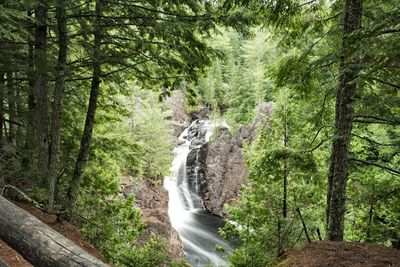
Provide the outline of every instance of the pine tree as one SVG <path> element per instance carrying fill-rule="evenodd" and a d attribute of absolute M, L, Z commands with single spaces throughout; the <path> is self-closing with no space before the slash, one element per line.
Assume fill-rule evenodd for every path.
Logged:
<path fill-rule="evenodd" d="M 344 13 L 343 34 L 342 45 L 342 54 L 340 59 L 339 76 L 339 85 L 336 95 L 336 108 L 334 134 L 332 152 L 330 158 L 330 164 L 328 177 L 327 204 L 328 239 L 333 240 L 343 240 L 344 228 L 344 222 L 346 195 L 346 187 L 348 171 L 348 159 L 354 111 L 354 101 L 356 94 L 357 85 L 355 81 L 358 74 L 355 55 L 357 52 L 357 41 L 350 35 L 361 28 L 362 2 L 359 0 L 348 0 L 345 2 Z"/>
<path fill-rule="evenodd" d="M 58 62 L 56 68 L 56 76 L 52 109 L 50 140 L 51 140 L 49 154 L 49 170 L 48 195 L 49 207 L 52 208 L 54 203 L 54 197 L 57 175 L 58 175 L 60 138 L 61 119 L 62 107 L 62 100 L 65 87 L 67 56 L 68 43 L 67 36 L 67 23 L 66 4 L 64 0 L 59 0 L 57 3 L 56 12 L 58 39 Z"/>

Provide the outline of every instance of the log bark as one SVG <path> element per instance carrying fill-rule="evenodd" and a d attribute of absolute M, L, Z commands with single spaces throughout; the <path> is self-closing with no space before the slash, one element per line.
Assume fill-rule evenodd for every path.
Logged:
<path fill-rule="evenodd" d="M 32 215 L 13 204 L 0 195 L 0 238 L 11 247 L 21 254 L 24 258 L 35 266 L 51 267 L 84 266 L 109 266 L 91 255 L 74 243 L 42 222 Z"/>

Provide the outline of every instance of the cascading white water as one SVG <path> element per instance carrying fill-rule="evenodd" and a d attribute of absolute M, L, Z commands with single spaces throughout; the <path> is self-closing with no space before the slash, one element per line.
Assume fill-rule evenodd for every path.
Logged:
<path fill-rule="evenodd" d="M 186 162 L 190 149 L 191 141 L 202 131 L 206 131 L 204 138 L 208 142 L 214 127 L 221 125 L 226 126 L 226 123 L 215 123 L 207 121 L 195 121 L 187 128 L 182 133 L 179 138 L 180 145 L 174 149 L 175 156 L 171 167 L 172 175 L 164 178 L 164 187 L 169 191 L 169 215 L 172 225 L 177 231 L 182 241 L 186 258 L 194 266 L 205 266 L 209 264 L 216 266 L 225 266 L 227 262 L 223 254 L 216 252 L 216 246 L 223 247 L 227 253 L 233 251 L 232 246 L 218 235 L 218 229 L 224 225 L 224 221 L 220 218 L 209 213 L 205 210 L 200 195 L 199 164 L 197 155 L 195 167 L 195 186 L 193 192 L 190 190 L 186 172 Z M 190 129 L 195 125 L 201 128 L 191 133 Z"/>

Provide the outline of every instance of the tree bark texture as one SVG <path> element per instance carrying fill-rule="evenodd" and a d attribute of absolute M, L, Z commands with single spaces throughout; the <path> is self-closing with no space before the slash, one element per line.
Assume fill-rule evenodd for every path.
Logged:
<path fill-rule="evenodd" d="M 3 135 L 4 115 L 4 100 L 3 93 L 5 88 L 4 79 L 4 73 L 1 73 L 0 71 L 0 159 L 1 159 L 3 152 Z M 5 184 L 3 168 L 2 164 L 0 164 L 0 190 Z"/>
<path fill-rule="evenodd" d="M 285 220 L 288 216 L 287 194 L 288 184 L 288 178 L 289 172 L 288 159 L 286 158 L 284 159 L 283 168 L 283 176 L 282 180 L 283 184 L 282 201 L 282 218 Z M 284 243 L 283 245 L 284 240 L 282 230 L 282 222 L 280 219 L 278 222 L 278 254 L 276 255 L 281 256 L 285 252 L 284 250 Z M 283 121 L 284 130 L 283 137 L 284 147 L 287 148 L 289 144 L 288 122 L 287 119 L 287 106 L 285 106 L 284 123 Z"/>
<path fill-rule="evenodd" d="M 16 145 L 17 131 L 17 126 L 15 123 L 17 119 L 16 106 L 16 98 L 14 82 L 12 73 L 11 72 L 7 72 L 7 89 L 8 105 L 9 125 L 8 130 L 9 128 L 8 143 L 11 144 L 15 149 Z"/>
<path fill-rule="evenodd" d="M 58 169 L 60 138 L 61 117 L 63 93 L 65 86 L 65 69 L 67 61 L 67 17 L 64 0 L 57 0 L 56 14 L 58 34 L 58 44 L 59 46 L 58 61 L 56 69 L 56 74 L 53 103 L 52 112 L 51 141 L 49 159 L 48 203 L 49 207 L 52 208 L 54 203 L 54 195 L 58 170 Z"/>
<path fill-rule="evenodd" d="M 3 92 L 5 91 L 4 80 L 4 73 L 0 73 L 0 156 L 1 154 L 1 149 L 3 142 L 3 134 L 4 116 L 4 97 Z"/>
<path fill-rule="evenodd" d="M 23 88 L 20 87 L 22 86 L 15 86 L 16 96 L 16 100 L 15 98 L 16 104 L 16 121 L 18 122 L 16 134 L 16 147 L 20 150 L 24 148 L 24 130 L 22 125 L 23 123 L 23 119 L 25 114 L 24 107 L 22 101 Z M 16 75 L 16 79 L 17 81 L 21 79 L 21 73 L 17 72 Z"/>
<path fill-rule="evenodd" d="M 43 179 L 47 173 L 48 161 L 48 128 L 49 130 L 48 121 L 48 99 L 47 76 L 47 21 L 46 23 L 47 13 L 46 0 L 42 0 L 37 3 L 35 10 L 36 25 L 35 32 L 35 55 L 34 60 L 36 73 L 34 91 L 35 91 L 36 109 L 35 115 L 37 147 L 37 161 L 39 174 Z"/>
<path fill-rule="evenodd" d="M 362 0 L 345 0 L 343 30 L 342 49 L 340 63 L 339 85 L 336 94 L 335 124 L 330 166 L 328 177 L 328 184 L 332 187 L 328 188 L 327 201 L 329 205 L 327 214 L 329 214 L 328 229 L 328 240 L 343 241 L 345 208 L 346 200 L 346 186 L 348 170 L 348 157 L 351 135 L 354 112 L 354 100 L 356 92 L 356 79 L 358 75 L 358 68 L 356 65 L 355 54 L 357 50 L 357 40 L 351 34 L 361 27 Z"/>
<path fill-rule="evenodd" d="M 51 267 L 86 266 L 109 266 L 89 254 L 73 242 L 51 228 L 32 215 L 13 204 L 0 195 L 0 238 L 10 246 L 17 251 L 27 260 L 35 266 Z"/>
<path fill-rule="evenodd" d="M 326 230 L 326 237 L 328 237 L 328 233 L 330 217 L 330 203 L 332 194 L 333 182 L 333 169 L 334 165 L 332 164 L 333 160 L 333 155 L 331 152 L 330 159 L 330 164 L 328 172 L 327 190 L 326 207 L 326 225 L 325 223 Z"/>
<path fill-rule="evenodd" d="M 102 4 L 102 0 L 96 0 L 96 9 L 95 14 L 96 16 L 94 26 L 94 35 L 93 58 L 93 64 L 92 68 L 93 70 L 90 95 L 88 108 L 85 123 L 83 134 L 81 140 L 79 153 L 76 162 L 70 186 L 68 192 L 68 209 L 71 209 L 74 204 L 79 193 L 81 180 L 83 175 L 88 158 L 95 120 L 95 116 L 100 87 L 101 64 L 100 59 L 101 39 L 101 35 L 102 25 L 101 27 Z"/>
<path fill-rule="evenodd" d="M 28 69 L 27 73 L 28 81 L 28 111 L 26 115 L 26 124 L 27 126 L 25 134 L 24 148 L 27 153 L 24 153 L 22 160 L 22 167 L 25 169 L 30 169 L 32 161 L 32 157 L 27 156 L 29 155 L 31 156 L 34 154 L 35 142 L 33 137 L 36 135 L 35 130 L 35 99 L 34 95 L 35 83 L 34 58 L 34 46 L 30 38 L 27 39 L 28 45 L 27 61 Z M 33 37 L 34 33 L 34 26 L 31 22 L 27 22 L 27 30 Z M 29 11 L 27 13 L 28 17 L 32 17 L 33 12 Z"/>
<path fill-rule="evenodd" d="M 282 212 L 283 218 L 287 218 L 287 196 L 288 178 L 288 174 L 289 170 L 288 163 L 288 159 L 285 158 L 284 161 L 283 180 L 283 205 Z M 284 130 L 284 147 L 286 148 L 288 147 L 289 139 L 288 131 L 287 112 L 287 107 L 285 107 L 285 111 Z"/>

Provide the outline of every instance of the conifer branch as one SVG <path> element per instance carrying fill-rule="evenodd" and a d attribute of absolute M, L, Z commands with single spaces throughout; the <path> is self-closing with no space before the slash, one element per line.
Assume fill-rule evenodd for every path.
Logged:
<path fill-rule="evenodd" d="M 364 123 L 372 123 L 381 124 L 396 125 L 400 125 L 400 120 L 395 119 L 393 120 L 388 119 L 380 117 L 367 115 L 356 115 L 355 114 L 353 122 Z"/>
<path fill-rule="evenodd" d="M 399 85 L 386 81 L 376 78 L 371 77 L 373 78 L 368 78 L 368 80 L 376 81 L 383 84 L 388 85 L 395 88 L 400 89 L 400 85 Z"/>
<path fill-rule="evenodd" d="M 356 137 L 367 141 L 367 142 L 381 146 L 400 146 L 400 142 L 390 143 L 384 144 L 386 143 L 381 143 L 377 141 L 364 136 L 360 136 L 360 135 L 352 133 L 352 135 Z"/>
<path fill-rule="evenodd" d="M 394 169 L 390 167 L 377 163 L 364 160 L 353 158 L 349 158 L 349 161 L 354 161 L 363 164 L 377 167 L 387 171 L 395 175 L 400 175 L 400 170 Z"/>

